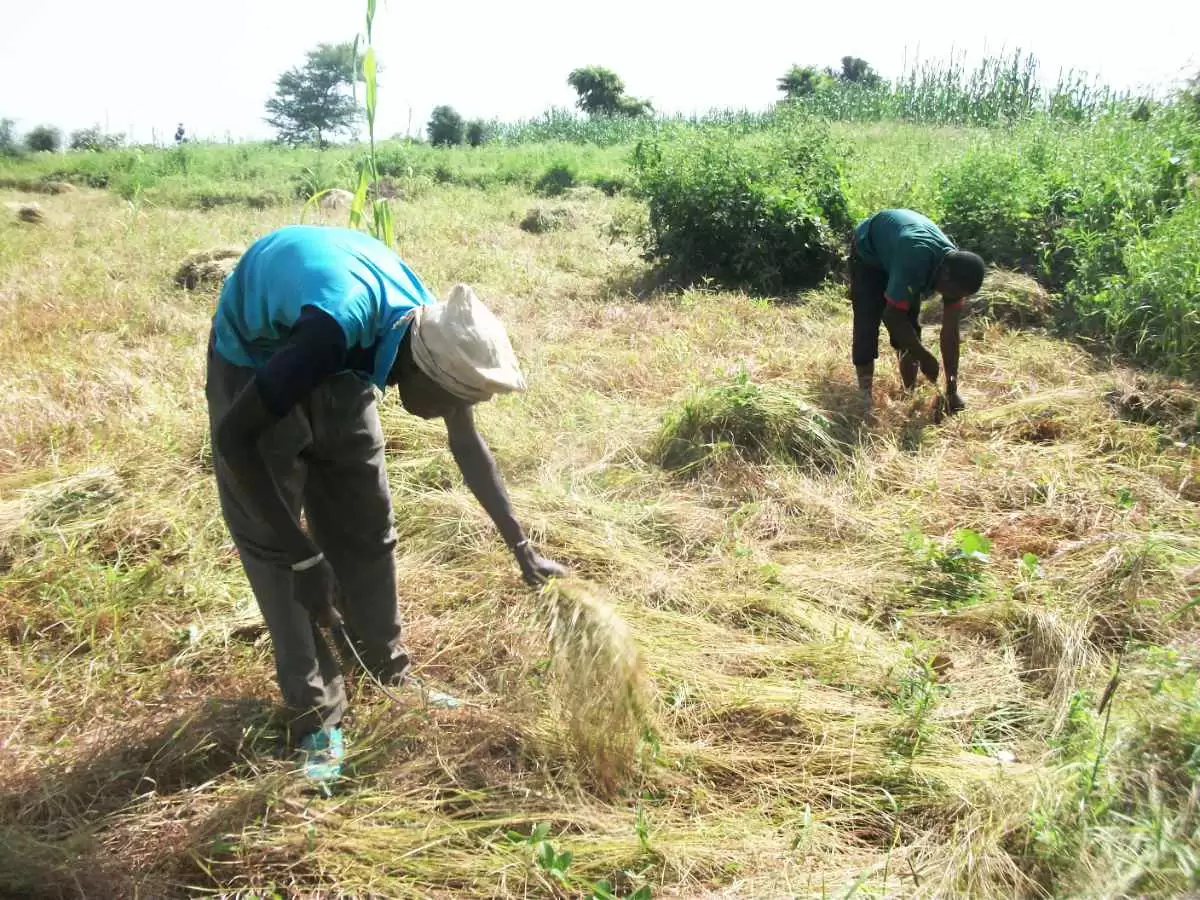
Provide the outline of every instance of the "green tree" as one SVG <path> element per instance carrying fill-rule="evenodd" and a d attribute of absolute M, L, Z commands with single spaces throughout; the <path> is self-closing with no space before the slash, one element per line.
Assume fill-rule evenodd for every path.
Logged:
<path fill-rule="evenodd" d="M 326 146 L 330 137 L 350 130 L 359 114 L 353 91 L 356 81 L 361 80 L 362 58 L 351 41 L 335 44 L 321 44 L 309 52 L 304 66 L 290 69 L 277 78 L 275 96 L 266 102 L 266 121 L 277 130 L 279 140 L 292 145 L 313 143 L 321 147 Z"/>
<path fill-rule="evenodd" d="M 805 66 L 793 65 L 777 82 L 778 89 L 785 94 L 786 99 L 791 100 L 812 95 L 830 85 L 831 79 L 827 73 L 822 72 L 813 66 Z"/>
<path fill-rule="evenodd" d="M 621 78 L 613 71 L 598 65 L 574 69 L 568 76 L 567 83 L 578 93 L 577 106 L 591 116 L 618 116 L 635 117 L 652 113 L 652 106 L 649 101 L 631 97 L 625 94 L 625 86 Z"/>
<path fill-rule="evenodd" d="M 843 81 L 862 85 L 866 87 L 874 87 L 879 85 L 882 79 L 874 70 L 866 60 L 851 56 L 844 56 L 841 60 L 841 70 L 837 77 Z"/>
<path fill-rule="evenodd" d="M 14 120 L 6 118 L 0 118 L 0 156 L 13 157 L 20 155 L 21 149 L 16 137 L 15 124 Z"/>
<path fill-rule="evenodd" d="M 1185 106 L 1190 108 L 1195 114 L 1200 115 L 1200 71 L 1198 71 L 1187 83 L 1182 92 L 1182 100 Z"/>
<path fill-rule="evenodd" d="M 464 142 L 466 127 L 463 117 L 449 105 L 441 105 L 434 108 L 427 126 L 427 130 L 430 142 L 435 146 L 446 146 L 459 145 Z"/>
<path fill-rule="evenodd" d="M 102 131 L 98 125 L 90 128 L 76 130 L 71 133 L 68 142 L 68 146 L 71 150 L 94 151 L 113 149 L 121 146 L 124 141 L 124 135 L 119 133 L 109 134 Z"/>
<path fill-rule="evenodd" d="M 469 122 L 466 127 L 466 142 L 473 147 L 478 147 L 488 142 L 491 137 L 492 130 L 490 124 L 482 120 L 477 119 Z"/>
<path fill-rule="evenodd" d="M 56 152 L 62 147 L 62 135 L 60 130 L 52 126 L 43 125 L 33 129 L 25 136 L 25 143 L 28 150 L 32 152 Z"/>

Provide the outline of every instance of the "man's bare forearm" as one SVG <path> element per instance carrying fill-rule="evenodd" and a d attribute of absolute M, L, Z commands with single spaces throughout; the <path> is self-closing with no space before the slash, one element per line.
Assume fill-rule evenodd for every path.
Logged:
<path fill-rule="evenodd" d="M 514 549 L 524 538 L 524 534 L 512 511 L 511 503 L 492 454 L 476 428 L 470 408 L 464 408 L 445 418 L 450 449 L 468 487 L 496 526 L 508 546 Z"/>
<path fill-rule="evenodd" d="M 960 328 L 960 311 L 956 308 L 946 308 L 944 314 L 940 340 L 942 362 L 948 386 L 952 388 L 957 384 L 958 376 L 961 345 Z"/>

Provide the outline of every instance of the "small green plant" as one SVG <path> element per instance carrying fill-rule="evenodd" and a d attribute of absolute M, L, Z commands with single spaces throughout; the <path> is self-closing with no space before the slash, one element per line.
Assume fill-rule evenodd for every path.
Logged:
<path fill-rule="evenodd" d="M 544 840 L 537 846 L 537 862 L 540 868 L 565 887 L 569 884 L 568 871 L 574 857 L 570 851 L 557 852 L 550 841 Z"/>
<path fill-rule="evenodd" d="M 925 604 L 943 608 L 955 608 L 977 603 L 987 596 L 991 588 L 987 575 L 991 541 L 971 529 L 959 529 L 950 541 L 940 541 L 926 536 L 916 531 L 909 532 L 906 537 L 916 578 L 909 588 L 909 592 Z"/>
<path fill-rule="evenodd" d="M 616 893 L 609 881 L 602 880 L 597 882 L 592 886 L 589 900 L 620 900 L 620 895 Z M 649 885 L 643 885 L 625 898 L 625 900 L 652 900 L 653 895 Z"/>
<path fill-rule="evenodd" d="M 922 655 L 911 649 L 906 652 L 906 664 L 899 676 L 897 687 L 893 695 L 893 706 L 903 717 L 891 734 L 890 750 L 894 755 L 910 760 L 916 756 L 932 735 L 934 728 L 932 718 L 939 700 L 948 690 L 939 684 L 937 674 L 931 663 Z"/>
<path fill-rule="evenodd" d="M 635 829 L 638 838 L 639 846 L 643 854 L 647 856 L 653 855 L 653 850 L 650 843 L 650 830 L 649 821 L 645 813 L 645 808 L 639 805 L 636 812 Z"/>
<path fill-rule="evenodd" d="M 380 196 L 379 187 L 379 174 L 375 134 L 375 124 L 378 101 L 377 62 L 373 41 L 373 29 L 377 0 L 367 0 L 366 21 L 366 48 L 362 64 L 365 87 L 365 99 L 369 141 L 367 158 L 359 164 L 359 177 L 351 205 L 349 217 L 350 228 L 358 228 L 363 220 L 365 210 L 370 209 L 369 227 L 372 234 L 390 248 L 395 248 L 395 231 L 391 207 L 388 199 Z M 356 55 L 358 43 L 357 37 L 354 46 Z"/>

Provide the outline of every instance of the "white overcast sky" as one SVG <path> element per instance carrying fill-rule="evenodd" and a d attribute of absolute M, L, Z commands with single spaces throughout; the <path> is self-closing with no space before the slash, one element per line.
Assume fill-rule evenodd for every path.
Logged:
<path fill-rule="evenodd" d="M 1019 47 L 1037 54 L 1051 79 L 1062 69 L 1082 69 L 1120 87 L 1164 86 L 1200 68 L 1200 1 L 1108 4 L 1075 0 L 1011 0 L 1001 3 L 854 0 L 842 3 L 751 0 L 710 4 L 688 0 L 538 0 L 380 1 L 375 41 L 381 62 L 380 132 L 390 134 L 421 126 L 433 105 L 447 102 L 468 117 L 511 119 L 536 115 L 553 105 L 569 106 L 575 97 L 564 81 L 571 68 L 589 64 L 607 65 L 622 75 L 631 94 L 650 98 L 658 110 L 691 112 L 716 107 L 764 108 L 776 99 L 775 80 L 791 63 L 833 64 L 846 53 L 865 58 L 886 75 L 896 75 L 913 56 L 941 60 L 958 51 L 975 60 L 983 53 Z M 0 116 L 17 119 L 20 131 L 45 122 L 68 130 L 96 123 L 143 140 L 170 138 L 178 121 L 205 138 L 269 136 L 262 109 L 279 72 L 302 61 L 305 51 L 318 43 L 350 39 L 364 26 L 362 0 L 211 0 L 183 4 L 161 0 L 0 0 Z"/>

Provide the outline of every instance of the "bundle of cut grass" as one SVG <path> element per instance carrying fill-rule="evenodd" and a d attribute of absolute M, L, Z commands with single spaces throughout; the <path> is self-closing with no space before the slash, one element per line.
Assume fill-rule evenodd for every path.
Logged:
<path fill-rule="evenodd" d="M 120 478 L 109 468 L 98 468 L 38 484 L 20 491 L 11 499 L 0 501 L 0 559 L 15 554 L 25 542 L 35 538 L 38 532 L 50 529 L 84 531 L 94 529 L 107 510 L 120 499 L 123 492 Z"/>
<path fill-rule="evenodd" d="M 190 252 L 185 258 L 176 272 L 175 280 L 178 285 L 190 291 L 208 285 L 219 286 L 233 270 L 239 258 L 244 251 L 243 247 L 230 245 Z"/>
<path fill-rule="evenodd" d="M 38 224 L 45 221 L 45 215 L 40 205 L 36 203 L 21 203 L 19 204 L 8 204 L 9 208 L 13 211 L 17 220 L 29 224 Z"/>
<path fill-rule="evenodd" d="M 696 392 L 666 417 L 652 450 L 653 459 L 666 468 L 687 473 L 731 454 L 752 461 L 780 461 L 793 462 L 818 471 L 832 470 L 844 453 L 845 445 L 834 436 L 831 422 L 824 414 L 798 395 L 779 385 L 754 383 L 744 371 L 728 383 Z"/>
<path fill-rule="evenodd" d="M 348 190 L 337 188 L 333 188 L 322 193 L 319 198 L 318 205 L 322 210 L 331 211 L 340 211 L 347 210 L 353 205 L 354 194 Z"/>
<path fill-rule="evenodd" d="M 1043 326 L 1050 321 L 1052 314 L 1052 299 L 1049 293 L 1034 279 L 1020 273 L 999 269 L 990 269 L 982 286 L 970 306 L 970 311 L 1014 328 Z"/>
<path fill-rule="evenodd" d="M 539 617 L 546 628 L 553 655 L 553 672 L 566 718 L 571 746 L 582 768 L 604 788 L 613 789 L 626 780 L 633 767 L 637 745 L 647 718 L 646 684 L 641 659 L 626 623 L 594 587 L 579 579 L 553 580 L 539 595 Z"/>
<path fill-rule="evenodd" d="M 530 209 L 520 224 L 520 229 L 533 234 L 540 234 L 577 227 L 579 223 L 579 217 L 577 211 L 561 204 L 556 205 L 537 205 Z"/>

